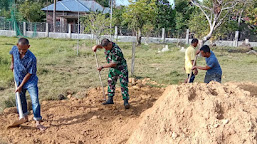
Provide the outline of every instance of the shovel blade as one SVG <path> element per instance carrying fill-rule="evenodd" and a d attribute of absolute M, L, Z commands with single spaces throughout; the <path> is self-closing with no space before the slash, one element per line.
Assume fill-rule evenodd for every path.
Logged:
<path fill-rule="evenodd" d="M 106 100 L 104 99 L 102 99 L 97 101 L 101 102 L 99 103 L 106 102 Z"/>
<path fill-rule="evenodd" d="M 7 127 L 7 128 L 11 128 L 16 127 L 26 122 L 26 119 L 24 118 L 21 119 L 16 121 L 12 124 Z"/>

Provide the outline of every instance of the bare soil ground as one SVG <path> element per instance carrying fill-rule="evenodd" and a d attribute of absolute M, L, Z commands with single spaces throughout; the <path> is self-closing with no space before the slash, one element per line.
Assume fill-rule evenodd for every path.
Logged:
<path fill-rule="evenodd" d="M 131 108 L 127 110 L 124 109 L 121 93 L 118 87 L 114 105 L 106 106 L 101 105 L 102 94 L 101 88 L 95 88 L 88 91 L 82 91 L 79 93 L 85 97 L 79 100 L 71 95 L 69 99 L 56 101 L 44 101 L 41 103 L 42 107 L 43 124 L 47 127 L 46 131 L 42 132 L 35 128 L 31 115 L 29 116 L 30 121 L 16 128 L 9 129 L 5 129 L 7 125 L 18 118 L 17 112 L 16 108 L 8 108 L 0 116 L 0 143 L 29 143 L 66 144 L 72 143 L 79 144 L 87 143 L 120 144 L 126 143 L 133 144 L 141 143 L 144 144 L 150 144 L 154 143 L 158 144 L 173 143 L 189 144 L 208 143 L 212 144 L 221 143 L 257 143 L 257 84 L 253 83 L 229 83 L 221 84 L 213 82 L 209 84 L 198 83 L 190 84 L 173 85 L 169 86 L 165 89 L 160 87 L 156 82 L 150 82 L 156 87 L 151 87 L 148 80 L 135 81 L 135 85 L 130 84 L 129 88 L 131 98 L 130 102 Z"/>
<path fill-rule="evenodd" d="M 114 105 L 107 106 L 103 106 L 100 101 L 102 98 L 101 88 L 92 89 L 86 92 L 80 92 L 85 98 L 79 99 L 72 97 L 70 99 L 57 101 L 43 101 L 41 104 L 42 110 L 42 116 L 44 120 L 42 124 L 48 127 L 46 131 L 42 132 L 35 128 L 35 124 L 33 121 L 33 115 L 29 115 L 30 122 L 23 124 L 19 127 L 10 129 L 6 129 L 6 126 L 18 118 L 18 116 L 16 108 L 11 108 L 5 109 L 4 113 L 0 117 L 0 137 L 3 143 L 21 143 L 19 144 L 30 143 L 64 144 L 73 143 L 125 143 L 138 124 L 140 114 L 144 111 L 152 107 L 155 101 L 162 95 L 164 88 L 152 87 L 146 85 L 146 82 L 138 81 L 137 84 L 129 87 L 131 108 L 127 110 L 124 109 L 120 88 L 116 87 L 116 94 L 114 98 Z"/>

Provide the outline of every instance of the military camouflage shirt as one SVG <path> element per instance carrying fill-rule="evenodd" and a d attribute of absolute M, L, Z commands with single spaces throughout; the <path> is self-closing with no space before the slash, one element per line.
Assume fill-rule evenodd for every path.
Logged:
<path fill-rule="evenodd" d="M 114 68 L 120 70 L 127 69 L 127 64 L 122 52 L 122 51 L 117 44 L 113 43 L 112 42 L 113 46 L 112 49 L 107 51 L 105 51 L 106 59 L 108 63 L 112 63 L 111 62 L 116 64 L 118 65 Z"/>

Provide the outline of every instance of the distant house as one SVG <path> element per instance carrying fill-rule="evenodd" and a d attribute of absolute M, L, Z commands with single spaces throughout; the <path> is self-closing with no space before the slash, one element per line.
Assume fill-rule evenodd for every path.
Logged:
<path fill-rule="evenodd" d="M 65 31 L 67 31 L 68 24 L 72 24 L 72 32 L 76 31 L 75 30 L 75 24 L 79 23 L 78 22 L 78 14 L 79 12 L 80 16 L 88 14 L 92 12 L 100 12 L 105 14 L 106 13 L 110 13 L 110 8 L 101 6 L 101 5 L 93 0 L 61 0 L 63 1 L 58 1 L 56 4 L 56 24 L 62 27 L 61 29 Z M 53 16 L 54 4 L 52 4 L 48 6 L 42 9 L 42 10 L 46 12 L 46 20 L 50 25 L 50 32 L 53 22 Z"/>

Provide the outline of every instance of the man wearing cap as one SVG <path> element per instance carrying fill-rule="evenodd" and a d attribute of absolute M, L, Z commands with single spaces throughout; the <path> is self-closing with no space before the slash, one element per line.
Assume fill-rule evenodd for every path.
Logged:
<path fill-rule="evenodd" d="M 129 109 L 130 106 L 128 102 L 129 98 L 128 87 L 128 72 L 126 60 L 125 60 L 122 52 L 118 45 L 113 42 L 112 42 L 105 38 L 105 39 L 102 40 L 100 45 L 95 45 L 92 49 L 95 53 L 100 47 L 100 49 L 104 48 L 105 50 L 106 59 L 108 64 L 101 66 L 97 69 L 100 71 L 105 68 L 109 68 L 108 81 L 108 99 L 107 101 L 103 103 L 103 105 L 112 104 L 114 104 L 113 99 L 114 94 L 115 96 L 115 86 L 117 82 L 118 77 L 119 78 L 121 86 L 122 96 L 123 96 L 124 104 L 125 109 Z"/>

